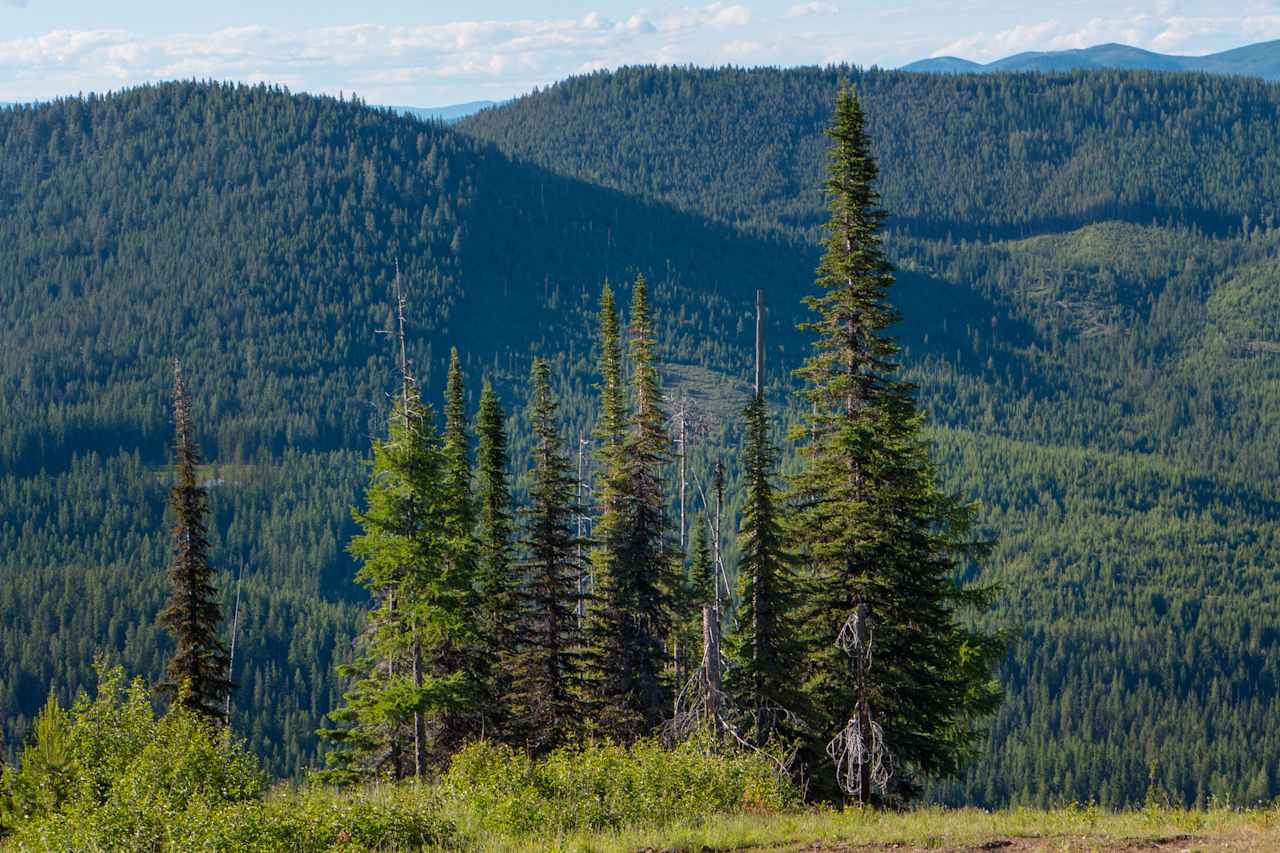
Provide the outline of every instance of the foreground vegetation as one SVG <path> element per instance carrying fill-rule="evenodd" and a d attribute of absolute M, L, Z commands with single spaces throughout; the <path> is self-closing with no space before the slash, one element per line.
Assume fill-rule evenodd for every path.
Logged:
<path fill-rule="evenodd" d="M 233 736 L 180 704 L 158 716 L 141 681 L 125 686 L 120 669 L 105 670 L 95 698 L 81 697 L 69 711 L 49 703 L 20 762 L 3 770 L 0 797 L 0 846 L 7 850 L 160 851 L 493 850 L 783 849 L 820 843 L 822 847 L 904 845 L 935 849 L 1010 843 L 1021 849 L 1108 849 L 1176 840 L 1176 849 L 1272 850 L 1280 840 L 1280 808 L 1240 810 L 1223 803 L 1202 811 L 1157 806 L 1161 795 L 1153 790 L 1144 809 L 1123 813 L 1076 805 L 1045 811 L 922 808 L 908 811 L 804 808 L 800 792 L 765 753 L 717 752 L 692 742 L 672 751 L 646 741 L 624 748 L 600 742 L 564 747 L 536 761 L 503 746 L 475 742 L 457 754 L 446 772 L 430 783 L 377 784 L 341 790 L 311 783 L 270 788 L 256 761 Z"/>

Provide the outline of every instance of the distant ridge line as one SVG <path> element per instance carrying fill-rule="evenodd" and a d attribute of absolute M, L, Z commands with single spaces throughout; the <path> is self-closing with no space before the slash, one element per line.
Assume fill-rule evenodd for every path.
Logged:
<path fill-rule="evenodd" d="M 1196 72 L 1255 77 L 1271 81 L 1280 80 L 1280 39 L 1248 45 L 1202 56 L 1163 54 L 1123 44 L 1109 43 L 1081 49 L 1023 52 L 984 64 L 953 56 L 932 57 L 903 65 L 900 70 L 911 72 L 946 74 L 966 73 L 1039 72 L 1066 72 L 1080 70 L 1111 69 Z"/>

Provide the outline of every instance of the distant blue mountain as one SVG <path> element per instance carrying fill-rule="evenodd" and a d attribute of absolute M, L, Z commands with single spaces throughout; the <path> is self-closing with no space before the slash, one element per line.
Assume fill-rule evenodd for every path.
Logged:
<path fill-rule="evenodd" d="M 434 120 L 452 123 L 478 112 L 483 109 L 497 105 L 494 101 L 482 100 L 447 106 L 431 108 L 426 108 L 403 106 L 391 106 L 387 108 L 404 115 L 409 115 L 424 120 Z"/>
<path fill-rule="evenodd" d="M 901 70 L 930 73 L 986 73 L 1028 71 L 1051 72 L 1097 69 L 1135 69 L 1169 71 L 1198 71 L 1218 74 L 1260 77 L 1267 80 L 1280 80 L 1280 39 L 1202 56 L 1165 55 L 1130 46 L 1112 43 L 1082 49 L 1041 52 L 1024 52 L 985 64 L 950 56 L 925 59 L 903 66 Z"/>

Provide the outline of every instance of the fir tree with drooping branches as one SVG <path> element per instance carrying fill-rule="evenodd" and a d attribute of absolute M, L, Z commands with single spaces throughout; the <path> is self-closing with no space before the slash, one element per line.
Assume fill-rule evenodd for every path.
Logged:
<path fill-rule="evenodd" d="M 842 86 L 833 119 L 826 191 L 831 215 L 817 281 L 821 292 L 804 300 L 816 317 L 801 327 L 816 334 L 812 353 L 798 373 L 805 380 L 806 423 L 796 430 L 802 467 L 791 483 L 789 533 L 809 589 L 805 634 L 809 665 L 806 693 L 812 709 L 807 757 L 816 784 L 855 800 L 875 803 L 915 795 L 921 777 L 956 774 L 978 737 L 974 723 L 995 709 L 1001 694 L 991 675 L 1001 645 L 989 635 L 960 625 L 958 612 L 987 605 L 987 591 L 962 589 L 955 580 L 961 566 L 987 550 L 970 536 L 972 507 L 940 491 L 912 386 L 897 376 L 898 346 L 888 331 L 898 316 L 887 299 L 895 275 L 883 249 L 876 166 L 869 149 L 863 114 L 854 92 Z"/>
<path fill-rule="evenodd" d="M 527 556 L 517 610 L 510 617 L 516 621 L 517 648 L 502 667 L 510 681 L 511 726 L 518 732 L 517 740 L 532 754 L 541 754 L 563 743 L 582 728 L 580 686 L 578 676 L 581 645 L 575 609 L 579 566 L 575 497 L 576 482 L 564 453 L 548 361 L 535 359 L 532 371 L 532 395 L 529 418 L 534 438 L 533 461 L 529 482 L 529 501 L 521 544 Z"/>
<path fill-rule="evenodd" d="M 180 363 L 174 360 L 173 406 L 175 434 L 174 484 L 170 492 L 169 505 L 173 516 L 171 561 L 168 573 L 169 597 L 158 621 L 174 639 L 175 647 L 158 688 L 161 693 L 210 719 L 223 720 L 226 698 L 235 686 L 229 678 L 230 660 L 225 646 L 218 634 L 222 614 L 210 559 L 207 520 L 209 513 L 207 489 L 199 483 L 200 452 L 195 438 L 189 401 Z"/>
<path fill-rule="evenodd" d="M 465 674 L 460 668 L 448 673 L 430 665 L 437 649 L 464 629 L 459 615 L 469 596 L 460 579 L 450 571 L 449 500 L 444 486 L 447 464 L 430 406 L 421 401 L 415 385 L 407 378 L 390 418 L 388 439 L 375 442 L 372 471 L 364 508 L 353 513 L 363 532 L 353 538 L 348 549 L 361 563 L 355 579 L 373 595 L 374 605 L 356 642 L 356 659 L 338 670 L 349 682 L 340 707 L 329 714 L 337 726 L 319 732 L 337 747 L 328 753 L 326 779 L 341 783 L 382 778 L 425 776 L 433 759 L 440 761 L 447 752 L 427 743 L 440 720 L 465 705 Z"/>

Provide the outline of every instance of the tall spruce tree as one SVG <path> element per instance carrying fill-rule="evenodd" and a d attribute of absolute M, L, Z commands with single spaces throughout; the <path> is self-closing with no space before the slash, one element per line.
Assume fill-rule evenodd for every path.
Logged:
<path fill-rule="evenodd" d="M 578 672 L 581 653 L 576 604 L 579 564 L 575 498 L 576 483 L 564 453 L 558 426 L 557 406 L 551 390 L 549 363 L 542 359 L 534 359 L 529 419 L 534 438 L 533 463 L 530 473 L 529 502 L 521 545 L 528 557 L 523 569 L 525 577 L 517 610 L 511 615 L 517 622 L 518 647 L 504 667 L 510 682 L 512 724 L 525 748 L 537 755 L 565 742 L 582 725 Z"/>
<path fill-rule="evenodd" d="M 583 681 L 591 707 L 591 719 L 598 734 L 615 735 L 635 725 L 621 707 L 620 695 L 623 687 L 615 673 L 621 629 L 616 613 L 621 591 L 615 582 L 617 543 L 623 515 L 622 457 L 627 415 L 620 319 L 611 287 L 606 279 L 602 287 L 598 316 L 600 341 L 599 374 L 600 409 L 594 433 L 597 444 L 595 497 L 599 511 L 592 527 L 593 546 L 590 551 L 591 585 L 588 596 L 583 666 Z"/>
<path fill-rule="evenodd" d="M 632 372 L 630 419 L 619 443 L 616 417 L 623 410 L 618 398 L 602 398 L 601 432 L 606 445 L 603 454 L 602 513 L 596 527 L 597 543 L 595 564 L 597 591 L 593 615 L 590 683 L 602 732 L 625 741 L 654 733 L 668 712 L 670 695 L 665 650 L 672 626 L 676 592 L 675 556 L 670 543 L 670 525 L 662 483 L 662 468 L 668 460 L 665 410 L 654 353 L 655 343 L 645 281 L 641 275 L 635 283 L 628 329 Z M 611 300 L 602 306 L 602 382 L 605 390 L 621 385 L 612 372 L 620 373 L 620 345 L 614 333 L 616 322 Z"/>
<path fill-rule="evenodd" d="M 176 645 L 158 689 L 164 694 L 210 719 L 223 719 L 226 698 L 234 687 L 229 678 L 229 656 L 218 634 L 222 614 L 209 557 L 207 518 L 209 513 L 207 490 L 199 484 L 198 469 L 201 461 L 193 427 L 189 401 L 179 361 L 174 362 L 173 406 L 175 433 L 175 481 L 168 501 L 173 514 L 172 555 L 168 574 L 169 594 L 166 606 L 159 616 L 159 622 L 172 636 Z"/>
<path fill-rule="evenodd" d="M 457 347 L 451 349 L 445 392 L 443 447 L 446 460 L 445 485 L 448 500 L 452 508 L 451 523 L 458 535 L 468 535 L 473 528 L 475 515 L 471 485 L 470 442 L 466 413 L 464 381 Z"/>
<path fill-rule="evenodd" d="M 776 736 L 790 739 L 799 733 L 795 722 L 803 713 L 795 674 L 802 671 L 803 653 L 794 616 L 799 598 L 790 558 L 786 551 L 773 483 L 779 457 L 770 437 L 767 407 L 762 388 L 754 394 L 744 410 L 745 436 L 743 463 L 747 492 L 738 537 L 740 556 L 737 569 L 737 612 L 726 638 L 727 657 L 730 664 L 724 679 L 726 692 L 741 723 L 741 736 L 753 745 L 763 745 Z"/>
<path fill-rule="evenodd" d="M 455 630 L 439 637 L 432 647 L 425 666 L 439 677 L 462 672 L 461 700 L 433 717 L 429 733 L 431 744 L 430 762 L 437 765 L 446 762 L 453 752 L 466 741 L 484 732 L 493 709 L 487 706 L 489 680 L 487 671 L 493 660 L 486 657 L 486 642 L 481 632 L 483 612 L 479 599 L 478 579 L 480 554 L 475 538 L 475 509 L 471 483 L 470 438 L 466 416 L 464 382 L 457 348 L 451 348 L 445 392 L 445 418 L 441 447 L 444 460 L 443 487 L 445 507 L 445 569 L 457 597 L 453 614 Z"/>
<path fill-rule="evenodd" d="M 804 300 L 817 317 L 801 327 L 817 334 L 812 353 L 798 373 L 806 382 L 807 423 L 797 430 L 802 468 L 792 483 L 790 533 L 811 589 L 806 630 L 810 668 L 807 690 L 814 712 L 807 760 L 817 764 L 827 752 L 836 771 L 813 775 L 863 803 L 916 794 L 920 777 L 956 773 L 976 740 L 975 720 L 994 711 L 1001 694 L 991 675 L 1001 646 L 994 638 L 959 624 L 958 610 L 986 606 L 986 591 L 962 589 L 955 580 L 961 564 L 985 552 L 970 536 L 971 508 L 939 490 L 911 385 L 896 377 L 898 347 L 887 330 L 898 317 L 886 298 L 894 276 L 881 244 L 882 213 L 861 108 L 853 92 L 842 86 L 829 136 L 832 140 L 826 186 L 831 211 L 825 251 L 818 270 L 820 293 Z"/>
<path fill-rule="evenodd" d="M 512 617 L 517 608 L 517 595 L 520 579 L 512 557 L 513 533 L 504 410 L 491 384 L 487 379 L 482 389 L 476 423 L 478 436 L 476 505 L 478 517 L 476 536 L 479 547 L 477 582 L 478 592 L 479 633 L 484 652 L 480 659 L 484 680 L 485 735 L 491 737 L 503 737 L 510 715 L 507 705 L 508 676 L 497 664 L 515 650 L 515 634 Z"/>
<path fill-rule="evenodd" d="M 611 287 L 606 279 L 602 287 L 599 312 L 600 342 L 600 382 L 598 386 L 601 397 L 600 411 L 595 433 L 601 448 L 601 468 L 607 473 L 609 466 L 621 452 L 627 426 L 627 407 L 620 319 Z"/>

